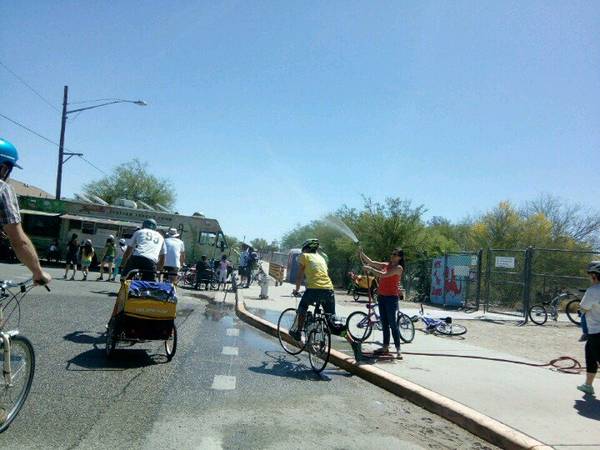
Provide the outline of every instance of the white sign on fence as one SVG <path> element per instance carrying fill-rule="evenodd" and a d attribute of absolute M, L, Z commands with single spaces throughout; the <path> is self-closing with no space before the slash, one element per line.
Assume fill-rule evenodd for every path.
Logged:
<path fill-rule="evenodd" d="M 514 269 L 515 267 L 515 258 L 513 257 L 502 257 L 499 256 L 495 257 L 495 267 L 498 268 L 505 268 Z"/>

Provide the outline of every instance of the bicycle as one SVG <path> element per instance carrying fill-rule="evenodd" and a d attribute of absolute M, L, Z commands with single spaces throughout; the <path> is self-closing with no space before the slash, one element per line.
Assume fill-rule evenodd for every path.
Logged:
<path fill-rule="evenodd" d="M 454 323 L 451 317 L 441 318 L 443 319 L 437 319 L 427 315 L 424 312 L 422 303 L 420 306 L 420 312 L 418 315 L 414 315 L 411 319 L 412 322 L 418 322 L 420 319 L 426 326 L 425 333 L 436 333 L 447 336 L 457 336 L 464 335 L 467 331 L 466 327 L 462 325 Z"/>
<path fill-rule="evenodd" d="M 331 347 L 331 332 L 328 323 L 328 319 L 330 315 L 323 312 L 318 302 L 313 312 L 307 311 L 302 332 L 306 337 L 305 341 L 296 341 L 289 335 L 289 331 L 295 331 L 297 328 L 297 308 L 288 308 L 283 311 L 278 319 L 277 328 L 278 339 L 283 349 L 290 355 L 297 355 L 306 349 L 308 353 L 311 366 L 316 373 L 322 372 L 325 368 L 329 360 Z"/>
<path fill-rule="evenodd" d="M 553 321 L 557 321 L 559 313 L 559 304 L 569 297 L 575 297 L 566 304 L 565 311 L 570 321 L 576 325 L 580 325 L 581 321 L 579 310 L 579 305 L 582 299 L 568 291 L 560 291 L 549 301 L 535 304 L 530 307 L 528 311 L 528 315 L 531 321 L 537 325 L 544 325 L 548 319 L 548 310 Z M 585 290 L 581 290 L 580 291 L 585 292 Z"/>
<path fill-rule="evenodd" d="M 376 305 L 370 301 L 366 306 L 368 309 L 368 314 L 361 311 L 355 311 L 348 316 L 346 323 L 346 327 L 351 337 L 356 341 L 361 343 L 368 339 L 374 328 L 381 331 L 382 327 L 380 316 L 376 313 Z M 396 318 L 397 325 L 400 333 L 400 339 L 405 343 L 410 343 L 414 339 L 415 331 L 414 324 L 409 316 L 398 310 Z"/>
<path fill-rule="evenodd" d="M 0 355 L 3 372 L 2 382 L 0 382 L 0 412 L 4 421 L 0 425 L 0 433 L 5 431 L 15 419 L 23 406 L 29 394 L 35 371 L 35 355 L 33 346 L 29 339 L 20 333 L 18 329 L 20 325 L 20 303 L 34 286 L 32 278 L 19 283 L 8 281 L 0 281 Z M 8 321 L 15 312 L 17 316 L 17 328 L 10 330 L 4 329 Z M 14 293 L 9 289 L 18 288 L 18 292 Z M 43 286 L 49 291 L 48 286 Z"/>

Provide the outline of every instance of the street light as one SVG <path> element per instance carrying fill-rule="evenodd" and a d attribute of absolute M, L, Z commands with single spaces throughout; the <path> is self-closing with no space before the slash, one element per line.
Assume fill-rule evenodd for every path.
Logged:
<path fill-rule="evenodd" d="M 68 114 L 76 113 L 109 105 L 120 103 L 131 103 L 140 106 L 147 106 L 146 102 L 142 100 L 135 100 L 115 99 L 111 101 L 96 105 L 71 110 L 67 110 L 68 100 L 68 86 L 64 86 L 64 93 L 62 114 L 58 161 L 56 192 L 56 199 L 60 200 L 61 196 L 62 178 L 62 169 L 64 164 L 73 156 L 83 156 L 83 153 L 64 152 L 64 141 L 66 122 Z M 65 161 L 64 157 L 65 155 L 69 156 Z"/>

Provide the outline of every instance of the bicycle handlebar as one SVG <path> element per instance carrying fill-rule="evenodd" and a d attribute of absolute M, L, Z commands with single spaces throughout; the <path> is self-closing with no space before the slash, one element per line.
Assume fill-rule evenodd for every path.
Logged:
<path fill-rule="evenodd" d="M 6 288 L 13 288 L 17 287 L 21 288 L 25 288 L 33 284 L 36 284 L 42 286 L 49 292 L 51 291 L 47 283 L 42 283 L 35 281 L 35 283 L 32 277 L 29 278 L 21 282 L 14 282 L 10 280 L 1 281 L 2 286 Z"/>

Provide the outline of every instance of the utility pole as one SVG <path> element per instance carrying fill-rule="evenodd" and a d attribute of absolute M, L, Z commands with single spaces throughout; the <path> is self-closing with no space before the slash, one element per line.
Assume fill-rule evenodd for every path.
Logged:
<path fill-rule="evenodd" d="M 68 90 L 68 86 L 64 86 L 64 93 L 62 114 L 61 123 L 61 128 L 59 145 L 58 166 L 57 170 L 56 197 L 57 200 L 60 200 L 61 196 L 62 174 L 63 163 L 64 153 L 64 145 L 65 129 L 67 117 Z"/>

